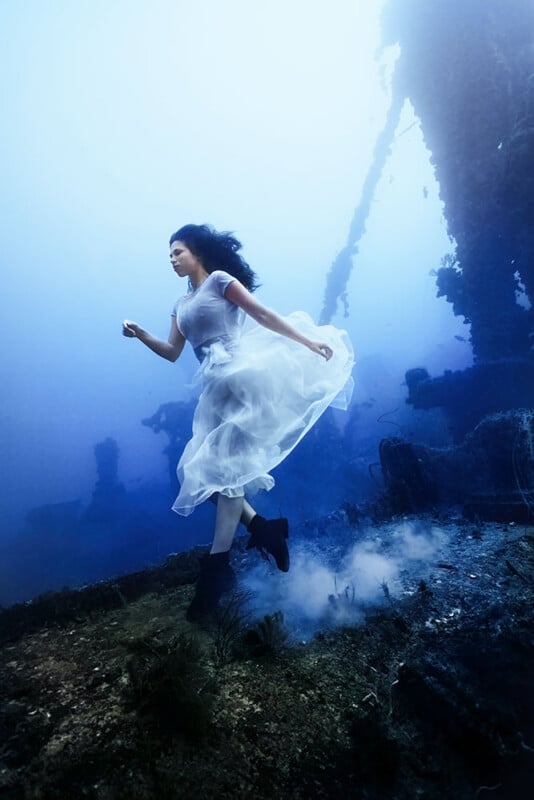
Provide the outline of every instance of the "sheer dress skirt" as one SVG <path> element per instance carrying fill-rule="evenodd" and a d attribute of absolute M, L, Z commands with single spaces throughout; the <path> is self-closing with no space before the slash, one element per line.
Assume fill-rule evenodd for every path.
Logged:
<path fill-rule="evenodd" d="M 288 455 L 328 407 L 347 408 L 353 388 L 351 373 L 354 361 L 352 347 L 347 333 L 332 326 L 317 326 L 305 312 L 295 312 L 287 317 L 288 322 L 309 338 L 330 344 L 335 354 L 328 361 L 299 344 L 257 325 L 245 331 L 233 348 L 217 340 L 204 349 L 204 357 L 199 370 L 202 389 L 194 415 L 192 437 L 185 448 L 176 470 L 181 488 L 172 510 L 186 516 L 216 491 L 231 497 L 249 495 L 261 490 L 270 490 L 275 484 L 270 472 Z"/>

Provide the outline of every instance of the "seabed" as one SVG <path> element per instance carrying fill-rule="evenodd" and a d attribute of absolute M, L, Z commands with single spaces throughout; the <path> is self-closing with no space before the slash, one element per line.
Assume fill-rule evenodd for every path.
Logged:
<path fill-rule="evenodd" d="M 292 532 L 292 553 L 304 547 L 333 566 L 358 542 L 374 547 L 386 557 L 401 529 L 439 538 L 439 545 L 427 559 L 401 562 L 393 585 L 383 584 L 380 598 L 363 603 L 355 589 L 339 583 L 328 602 L 328 610 L 304 639 L 297 619 L 273 606 L 259 617 L 248 606 L 250 597 L 245 590 L 227 599 L 219 614 L 199 627 L 184 620 L 198 566 L 198 550 L 173 556 L 161 567 L 81 589 L 50 594 L 0 612 L 0 794 L 7 800 L 159 800 L 195 797 L 199 791 L 210 798 L 336 798 L 453 800 L 520 800 L 532 797 L 534 743 L 533 638 L 534 525 L 470 522 L 459 514 L 396 517 L 384 522 L 352 520 L 341 512 L 303 525 Z M 238 540 L 233 561 L 243 588 L 250 574 L 263 569 L 266 581 L 291 581 L 245 551 L 244 540 Z"/>

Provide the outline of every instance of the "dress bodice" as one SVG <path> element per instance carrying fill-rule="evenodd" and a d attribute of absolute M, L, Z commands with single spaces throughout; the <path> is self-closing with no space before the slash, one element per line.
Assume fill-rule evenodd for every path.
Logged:
<path fill-rule="evenodd" d="M 179 299 L 175 305 L 172 312 L 179 330 L 191 344 L 198 359 L 202 360 L 205 348 L 217 340 L 232 349 L 239 339 L 245 316 L 244 312 L 236 305 L 225 299 L 225 293 L 228 286 L 235 278 L 225 271 L 217 270 L 210 274 L 198 288 Z"/>

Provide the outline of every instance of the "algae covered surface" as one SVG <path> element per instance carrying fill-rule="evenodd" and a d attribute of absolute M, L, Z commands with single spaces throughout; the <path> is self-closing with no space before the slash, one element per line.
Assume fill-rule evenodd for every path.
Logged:
<path fill-rule="evenodd" d="M 365 525 L 344 515 L 294 530 L 293 551 L 305 546 L 334 564 L 358 541 L 365 553 L 372 541 L 386 557 L 400 525 L 413 525 L 420 534 L 439 528 L 441 545 L 423 561 L 397 560 L 396 580 L 384 581 L 380 597 L 363 602 L 357 587 L 333 586 L 323 615 L 304 631 L 294 610 L 283 613 L 283 591 L 279 590 L 280 607 L 258 608 L 250 594 L 249 572 L 263 570 L 265 582 L 280 580 L 267 564 L 255 563 L 240 540 L 233 554 L 241 591 L 227 599 L 217 616 L 196 627 L 185 620 L 198 561 L 195 552 L 173 557 L 159 569 L 80 590 L 52 595 L 1 611 L 0 692 L 0 796 L 12 799 L 92 798 L 100 800 L 187 798 L 200 790 L 215 798 L 461 798 L 521 799 L 531 796 L 534 738 L 532 586 L 534 578 L 534 527 L 470 522 L 461 518 L 405 518 Z"/>

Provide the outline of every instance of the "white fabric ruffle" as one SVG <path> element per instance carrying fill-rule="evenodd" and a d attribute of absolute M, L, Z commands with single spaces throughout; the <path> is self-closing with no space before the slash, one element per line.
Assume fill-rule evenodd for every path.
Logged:
<path fill-rule="evenodd" d="M 351 342 L 346 332 L 331 326 L 317 326 L 307 314 L 299 311 L 288 316 L 287 321 L 307 337 L 330 345 L 335 355 L 328 361 L 299 344 L 258 325 L 244 331 L 235 349 L 230 350 L 220 341 L 209 344 L 198 372 L 203 387 L 193 419 L 193 435 L 185 448 L 177 468 L 181 489 L 172 509 L 186 516 L 216 491 L 231 496 L 250 495 L 261 489 L 270 490 L 275 483 L 269 472 L 290 453 L 329 405 L 347 409 L 353 389 L 352 370 L 354 360 Z"/>

